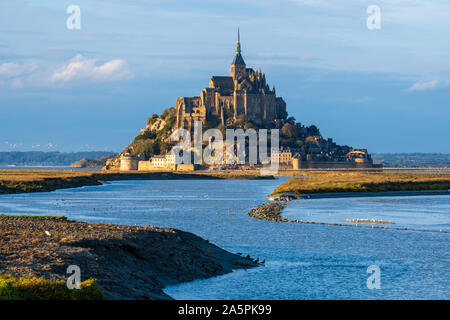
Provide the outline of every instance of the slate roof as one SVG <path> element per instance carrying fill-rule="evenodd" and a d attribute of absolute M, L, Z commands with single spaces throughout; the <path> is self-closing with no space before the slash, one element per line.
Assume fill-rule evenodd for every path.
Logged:
<path fill-rule="evenodd" d="M 232 62 L 232 65 L 245 65 L 244 59 L 242 57 L 240 53 L 236 53 L 236 54 Z"/>
<path fill-rule="evenodd" d="M 213 81 L 215 87 L 228 88 L 232 89 L 234 86 L 233 78 L 229 76 L 214 76 L 210 79 Z"/>

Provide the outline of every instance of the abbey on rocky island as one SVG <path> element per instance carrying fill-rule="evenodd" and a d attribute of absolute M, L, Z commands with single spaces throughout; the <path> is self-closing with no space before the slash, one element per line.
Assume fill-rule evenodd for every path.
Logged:
<path fill-rule="evenodd" d="M 145 171 L 164 170 L 191 171 L 195 169 L 192 163 L 177 164 L 171 151 L 175 145 L 170 136 L 177 129 L 184 129 L 192 133 L 195 127 L 194 122 L 201 121 L 204 128 L 215 128 L 221 130 L 223 134 L 224 129 L 279 129 L 279 146 L 270 147 L 270 159 L 272 163 L 279 163 L 281 169 L 298 170 L 302 168 L 371 168 L 376 166 L 366 149 L 355 149 L 346 145 L 338 145 L 330 138 L 324 139 L 315 125 L 305 126 L 288 115 L 285 102 L 281 97 L 277 97 L 275 89 L 267 84 L 265 74 L 251 68 L 247 68 L 241 53 L 239 28 L 236 53 L 231 64 L 230 76 L 213 76 L 209 81 L 209 87 L 203 89 L 199 97 L 179 97 L 176 101 L 176 108 L 172 107 L 165 109 L 160 116 L 155 114 L 148 118 L 147 124 L 121 154 L 107 163 L 104 169 L 137 170 Z M 246 162 L 243 167 L 255 168 L 263 163 L 253 164 Z M 217 165 L 234 168 L 237 164 L 222 164 Z M 190 149 L 191 156 L 195 150 Z M 201 165 L 207 167 L 206 163 Z"/>
<path fill-rule="evenodd" d="M 241 53 L 240 36 L 238 28 L 238 36 L 236 52 L 235 56 L 231 64 L 231 71 L 230 76 L 213 76 L 209 81 L 209 87 L 203 89 L 200 96 L 192 97 L 178 97 L 176 103 L 177 127 L 192 131 L 194 121 L 210 122 L 224 125 L 227 118 L 230 114 L 235 121 L 239 119 L 253 122 L 259 125 L 263 125 L 271 122 L 282 114 L 286 113 L 286 104 L 281 97 L 276 97 L 275 86 L 271 89 L 267 83 L 265 74 L 260 71 L 256 71 L 251 68 L 247 68 Z"/>

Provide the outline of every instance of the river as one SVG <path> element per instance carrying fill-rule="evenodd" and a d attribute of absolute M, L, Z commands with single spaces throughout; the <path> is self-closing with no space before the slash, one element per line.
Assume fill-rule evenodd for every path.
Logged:
<path fill-rule="evenodd" d="M 266 196 L 287 177 L 277 180 L 185 180 L 115 181 L 107 185 L 59 190 L 54 192 L 11 195 L 0 195 L 0 214 L 63 215 L 81 221 L 136 225 L 151 225 L 176 228 L 194 233 L 231 252 L 247 254 L 265 261 L 265 266 L 249 270 L 240 270 L 226 275 L 165 288 L 166 293 L 177 299 L 450 299 L 450 233 L 450 196 L 346 198 L 303 200 L 290 202 L 283 213 L 286 217 L 310 221 L 345 223 L 346 219 L 379 219 L 396 222 L 385 229 L 375 229 L 363 224 L 356 226 L 337 226 L 270 222 L 250 218 L 245 213 L 257 205 L 267 201 Z M 380 289 L 369 289 L 366 283 L 368 277 L 367 268 L 373 265 L 380 267 Z M 405 227 L 425 231 L 396 230 L 392 227 Z"/>

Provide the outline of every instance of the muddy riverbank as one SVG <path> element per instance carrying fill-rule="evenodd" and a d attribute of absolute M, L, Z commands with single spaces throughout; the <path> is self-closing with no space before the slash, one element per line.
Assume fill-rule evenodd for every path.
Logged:
<path fill-rule="evenodd" d="M 0 170 L 0 193 L 6 194 L 40 192 L 48 192 L 66 188 L 74 188 L 86 186 L 93 186 L 105 184 L 109 181 L 128 180 L 168 180 L 193 179 L 274 179 L 273 176 L 260 175 L 256 172 L 227 171 L 215 172 L 193 172 L 189 173 L 165 172 L 98 172 L 78 170 Z"/>
<path fill-rule="evenodd" d="M 26 217 L 0 216 L 0 274 L 40 277 L 55 280 L 67 280 L 66 270 L 69 265 L 80 266 L 82 281 L 93 278 L 104 293 L 107 299 L 171 299 L 163 291 L 164 287 L 184 282 L 207 278 L 228 273 L 236 269 L 249 268 L 257 266 L 253 261 L 228 252 L 193 234 L 173 229 L 147 226 L 142 227 L 79 222 L 56 217 Z"/>

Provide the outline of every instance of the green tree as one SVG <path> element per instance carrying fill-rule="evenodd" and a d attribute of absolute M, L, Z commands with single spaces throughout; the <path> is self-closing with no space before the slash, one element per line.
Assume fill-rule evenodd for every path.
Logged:
<path fill-rule="evenodd" d="M 320 135 L 320 131 L 319 130 L 315 125 L 312 125 L 307 128 L 308 134 L 312 136 L 316 136 Z"/>
<path fill-rule="evenodd" d="M 282 127 L 282 134 L 286 137 L 290 138 L 297 137 L 299 136 L 300 132 L 298 128 L 295 124 L 287 123 Z"/>
<path fill-rule="evenodd" d="M 165 109 L 161 115 L 161 118 L 165 120 L 167 120 L 167 118 L 174 116 L 176 117 L 176 109 L 173 107 L 168 107 L 170 108 Z"/>
<path fill-rule="evenodd" d="M 292 116 L 288 118 L 287 118 L 286 122 L 291 124 L 295 124 L 296 119 L 294 118 L 296 117 L 292 117 Z"/>
<path fill-rule="evenodd" d="M 151 125 L 155 123 L 159 118 L 159 116 L 157 114 L 153 114 L 152 116 L 147 119 L 147 125 Z"/>

